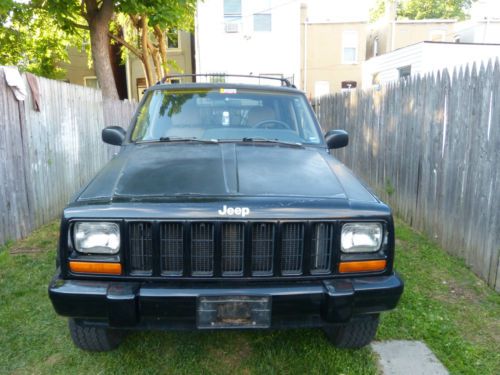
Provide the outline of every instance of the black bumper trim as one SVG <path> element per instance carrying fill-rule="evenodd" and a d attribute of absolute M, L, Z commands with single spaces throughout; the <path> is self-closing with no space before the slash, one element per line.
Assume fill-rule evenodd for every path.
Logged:
<path fill-rule="evenodd" d="M 272 328 L 278 328 L 304 326 L 318 326 L 349 321 L 353 316 L 391 310 L 397 305 L 404 288 L 403 282 L 396 273 L 389 276 L 371 276 L 355 278 L 327 280 L 311 282 L 275 283 L 260 285 L 229 287 L 203 284 L 175 285 L 155 283 L 113 282 L 69 280 L 63 280 L 56 276 L 49 285 L 49 295 L 57 314 L 75 318 L 83 322 L 98 323 L 112 327 L 135 328 L 196 328 L 196 304 L 199 296 L 261 296 L 266 295 L 271 297 L 273 302 L 272 315 Z"/>

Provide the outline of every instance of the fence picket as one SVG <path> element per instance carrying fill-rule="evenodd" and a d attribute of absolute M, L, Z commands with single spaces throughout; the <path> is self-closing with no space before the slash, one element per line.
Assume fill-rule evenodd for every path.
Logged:
<path fill-rule="evenodd" d="M 500 63 L 497 59 L 484 65 L 459 68 L 388 84 L 377 90 L 356 91 L 349 94 L 336 94 L 322 99 L 318 112 L 327 131 L 332 124 L 349 132 L 351 145 L 335 155 L 371 185 L 383 199 L 387 200 L 403 219 L 441 244 L 447 251 L 464 259 L 474 272 L 500 291 L 500 184 L 500 83 Z M 326 112 L 324 108 L 332 108 L 334 113 Z"/>
<path fill-rule="evenodd" d="M 88 182 L 110 157 L 117 147 L 105 145 L 101 140 L 101 131 L 106 123 L 103 118 L 114 119 L 113 125 L 127 126 L 137 104 L 131 102 L 103 101 L 101 91 L 38 77 L 41 100 L 41 112 L 33 111 L 31 93 L 28 93 L 26 100 L 18 102 L 5 82 L 3 69 L 0 69 L 0 246 L 9 240 L 13 240 L 27 236 L 33 229 L 56 218 L 71 196 Z"/>

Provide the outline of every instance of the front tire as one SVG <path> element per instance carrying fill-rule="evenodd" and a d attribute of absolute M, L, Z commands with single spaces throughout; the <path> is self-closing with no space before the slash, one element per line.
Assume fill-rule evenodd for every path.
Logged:
<path fill-rule="evenodd" d="M 339 348 L 345 348 L 354 349 L 361 348 L 369 344 L 375 337 L 379 322 L 379 314 L 373 314 L 353 318 L 350 322 L 341 325 L 325 327 L 324 330 L 328 340 L 335 346 Z"/>
<path fill-rule="evenodd" d="M 105 328 L 89 326 L 83 326 L 76 323 L 74 319 L 70 318 L 69 321 L 69 328 L 72 340 L 77 347 L 83 350 L 97 352 L 101 352 L 110 351 L 118 347 L 124 339 L 125 335 L 123 331 L 109 329 Z"/>

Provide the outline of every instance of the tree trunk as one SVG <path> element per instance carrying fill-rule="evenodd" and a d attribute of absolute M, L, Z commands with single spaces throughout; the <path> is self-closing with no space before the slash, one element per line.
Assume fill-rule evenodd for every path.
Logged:
<path fill-rule="evenodd" d="M 154 28 L 154 33 L 156 37 L 158 44 L 159 47 L 163 70 L 165 74 L 168 74 L 169 72 L 167 61 L 167 45 L 165 36 L 160 27 L 156 25 Z"/>
<path fill-rule="evenodd" d="M 146 77 L 147 85 L 148 87 L 154 84 L 153 70 L 151 66 L 150 57 L 148 46 L 149 37 L 148 32 L 148 24 L 147 17 L 142 16 L 140 21 L 141 31 L 141 40 L 142 54 L 143 58 L 142 60 Z"/>
<path fill-rule="evenodd" d="M 159 50 L 158 49 L 154 47 L 152 43 L 148 44 L 153 61 L 155 69 L 156 74 L 155 78 L 155 82 L 160 80 L 162 79 L 164 75 L 162 71 L 162 66 L 160 60 L 159 54 Z"/>
<path fill-rule="evenodd" d="M 92 56 L 94 68 L 98 81 L 104 97 L 118 100 L 119 98 L 111 64 L 108 33 L 109 25 L 113 12 L 113 2 L 110 0 L 103 0 L 101 7 L 98 9 L 96 0 L 86 0 L 87 12 L 87 20 L 89 25 Z"/>

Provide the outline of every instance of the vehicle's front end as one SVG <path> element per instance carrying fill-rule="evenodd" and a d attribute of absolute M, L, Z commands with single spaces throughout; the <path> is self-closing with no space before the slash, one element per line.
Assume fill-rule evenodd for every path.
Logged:
<path fill-rule="evenodd" d="M 394 228 L 390 209 L 365 188 L 343 165 L 331 156 L 318 135 L 308 135 L 311 145 L 298 142 L 290 134 L 281 142 L 273 137 L 279 129 L 259 129 L 259 137 L 249 138 L 240 118 L 232 133 L 229 122 L 236 108 L 242 113 L 258 99 L 253 93 L 230 105 L 226 113 L 215 111 L 220 99 L 234 98 L 236 88 L 218 88 L 213 103 L 205 93 L 197 102 L 203 110 L 208 104 L 222 123 L 206 130 L 212 136 L 178 140 L 171 135 L 156 136 L 159 142 L 146 139 L 148 130 L 141 132 L 142 141 L 132 139 L 64 211 L 58 255 L 58 270 L 48 289 L 56 312 L 70 318 L 70 327 L 75 344 L 87 350 L 108 350 L 118 345 L 120 332 L 132 329 L 250 329 L 323 327 L 334 344 L 345 347 L 359 347 L 367 344 L 375 335 L 379 313 L 395 308 L 403 289 L 403 283 L 393 269 L 394 251 Z M 182 134 L 197 132 L 200 125 L 183 118 Z M 276 102 L 275 112 L 287 107 L 288 103 Z M 162 101 L 164 114 L 174 104 Z M 273 140 L 259 138 L 271 130 Z M 211 137 L 228 133 L 231 138 Z M 272 105 L 267 96 L 263 102 Z"/>

